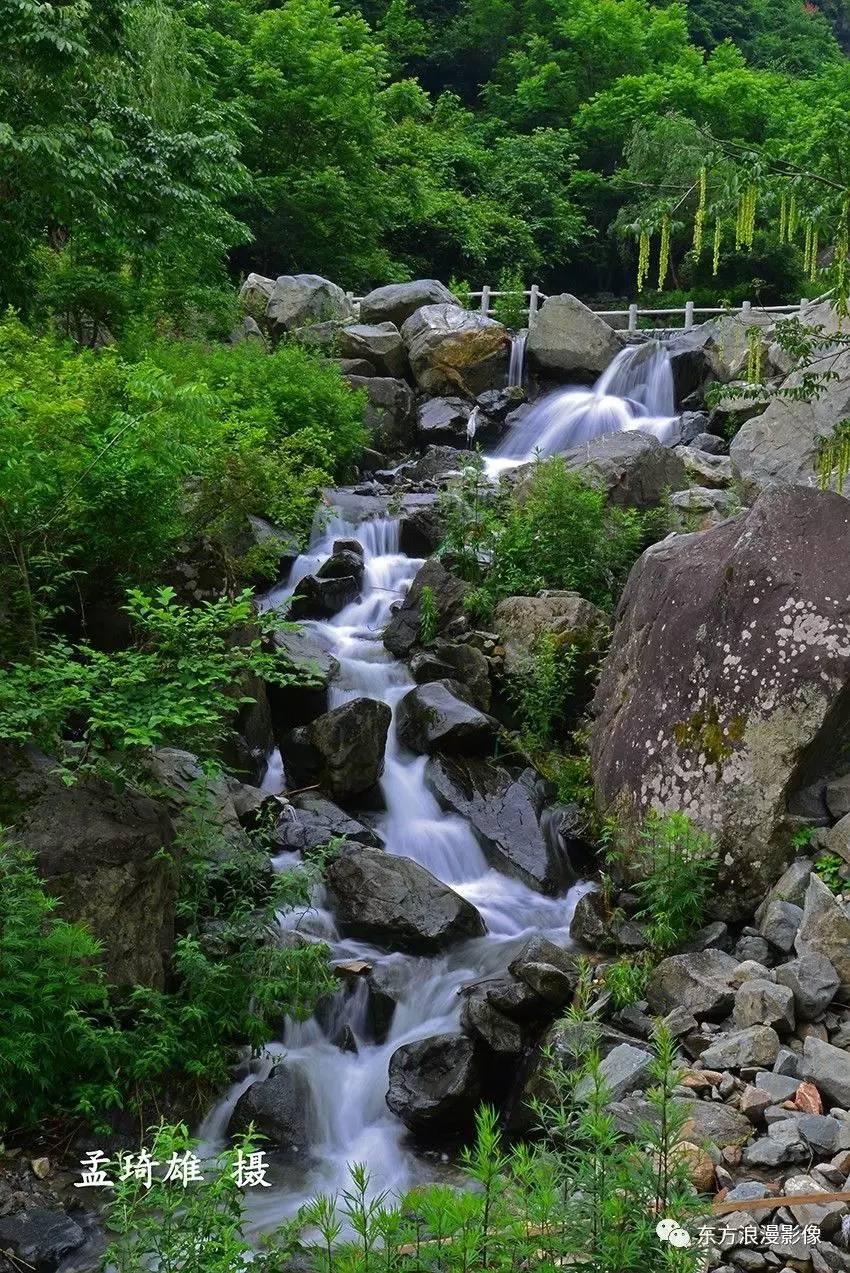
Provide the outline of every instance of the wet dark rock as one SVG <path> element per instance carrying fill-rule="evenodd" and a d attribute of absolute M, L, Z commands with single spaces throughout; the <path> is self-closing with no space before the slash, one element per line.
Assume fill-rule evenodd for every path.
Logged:
<path fill-rule="evenodd" d="M 326 881 L 332 907 L 341 928 L 346 934 L 404 952 L 430 954 L 443 950 L 458 940 L 483 935 L 485 926 L 476 908 L 413 860 L 363 848 L 345 850 L 327 868 Z"/>
<path fill-rule="evenodd" d="M 473 1042 L 462 1034 L 445 1033 L 404 1045 L 392 1055 L 389 1067 L 389 1086 L 386 1098 L 388 1107 L 411 1129 L 421 1133 L 463 1134 L 471 1128 L 481 1089 L 481 1079 Z"/>
<path fill-rule="evenodd" d="M 306 683 L 290 685 L 267 684 L 268 698 L 274 736 L 279 738 L 294 726 L 306 724 L 328 710 L 328 687 L 339 671 L 339 664 L 334 655 L 327 650 L 312 630 L 303 628 L 294 630 L 276 629 L 273 639 L 275 647 L 284 653 L 292 664 L 304 671 Z"/>
<path fill-rule="evenodd" d="M 0 1217 L 0 1259 L 4 1251 L 10 1251 L 19 1263 L 9 1265 L 9 1269 L 33 1269 L 38 1273 L 45 1273 L 56 1268 L 65 1257 L 82 1247 L 86 1240 L 86 1234 L 82 1226 L 62 1209 L 48 1207 L 32 1207 L 25 1210 Z"/>
<path fill-rule="evenodd" d="M 319 793 L 307 792 L 293 796 L 285 805 L 269 838 L 271 851 L 296 851 L 307 853 L 336 839 L 343 839 L 370 847 L 381 848 L 381 840 L 375 831 L 359 822 Z"/>
<path fill-rule="evenodd" d="M 671 536 L 646 551 L 633 569 L 619 608 L 613 641 L 597 687 L 592 745 L 593 770 L 598 806 L 628 826 L 636 824 L 649 808 L 687 809 L 692 821 L 715 836 L 720 858 L 719 883 L 713 894 L 712 917 L 728 921 L 748 918 L 780 873 L 788 857 L 787 805 L 789 796 L 830 770 L 850 739 L 850 649 L 846 639 L 850 618 L 844 563 L 850 554 L 850 526 L 846 499 L 814 489 L 785 488 L 766 491 L 749 512 L 698 535 Z"/>
<path fill-rule="evenodd" d="M 431 754 L 437 751 L 468 755 L 485 754 L 491 751 L 498 732 L 497 722 L 454 695 L 449 681 L 432 681 L 411 690 L 399 701 L 396 714 L 397 733 L 400 741 L 414 752 Z"/>
<path fill-rule="evenodd" d="M 410 448 L 415 438 L 416 416 L 414 396 L 409 385 L 402 379 L 385 376 L 368 378 L 350 375 L 348 381 L 352 388 L 365 391 L 367 399 L 365 422 L 372 435 L 372 445 L 379 451 L 387 455 L 401 455 Z"/>
<path fill-rule="evenodd" d="M 478 395 L 476 403 L 484 414 L 495 423 L 501 425 L 505 423 L 510 413 L 515 410 L 523 401 L 525 396 L 523 390 L 513 386 L 502 389 L 492 389 Z"/>
<path fill-rule="evenodd" d="M 246 1130 L 250 1122 L 276 1148 L 291 1150 L 304 1147 L 308 1142 L 310 1111 L 310 1091 L 306 1078 L 298 1069 L 278 1065 L 267 1079 L 252 1084 L 236 1103 L 229 1125 L 230 1134 L 235 1135 Z"/>
<path fill-rule="evenodd" d="M 416 575 L 404 600 L 391 617 L 384 631 L 383 638 L 385 647 L 397 657 L 405 657 L 420 640 L 421 620 L 421 600 L 423 588 L 431 588 L 437 613 L 438 628 L 442 631 L 452 620 L 464 616 L 463 601 L 470 586 L 449 573 L 439 560 L 432 559 L 425 562 Z"/>
<path fill-rule="evenodd" d="M 575 954 L 545 937 L 538 935 L 529 939 L 509 965 L 509 971 L 516 978 L 527 985 L 536 996 L 551 1008 L 559 1009 L 567 1006 L 574 994 L 579 980 L 579 964 Z"/>
<path fill-rule="evenodd" d="M 517 1019 L 516 1012 L 505 1011 L 506 1006 L 510 1011 L 513 1001 L 505 983 L 483 983 L 466 990 L 461 1016 L 461 1024 L 466 1031 L 482 1040 L 491 1051 L 499 1055 L 514 1056 L 521 1054 L 527 1046 L 528 1018 L 525 1023 Z M 539 1006 L 539 1001 L 523 983 L 515 982 L 519 992 L 516 996 L 517 1001 L 532 999 Z"/>
<path fill-rule="evenodd" d="M 429 445 L 424 453 L 416 459 L 402 465 L 399 471 L 408 480 L 414 482 L 438 481 L 450 474 L 455 475 L 459 474 L 465 461 L 469 459 L 469 452 L 450 445 Z"/>
<path fill-rule="evenodd" d="M 343 800 L 367 791 L 377 782 L 383 770 L 386 739 L 392 712 L 385 703 L 368 698 L 350 700 L 306 725 L 297 727 L 281 738 L 280 747 L 290 786 L 305 786 L 317 783 L 333 796 Z"/>
<path fill-rule="evenodd" d="M 667 346 L 670 358 L 673 378 L 675 403 L 678 409 L 692 394 L 703 395 L 708 384 L 716 378 L 716 369 L 710 351 L 707 346 L 706 333 L 702 328 L 694 328 L 692 332 L 683 333 L 675 337 Z"/>
<path fill-rule="evenodd" d="M 332 618 L 348 605 L 357 600 L 361 588 L 356 577 L 352 576 L 318 578 L 319 576 L 307 575 L 299 581 L 295 593 L 290 602 L 287 617 L 294 620 L 303 619 L 325 619 Z"/>
<path fill-rule="evenodd" d="M 446 447 L 463 448 L 467 443 L 467 423 L 472 405 L 467 399 L 459 397 L 437 397 L 425 399 L 418 408 L 416 429 L 421 444 L 439 444 Z"/>
<path fill-rule="evenodd" d="M 362 585 L 364 570 L 364 564 L 362 548 L 358 551 L 346 548 L 338 548 L 335 544 L 333 554 L 320 566 L 316 573 L 316 577 L 322 580 L 329 579 L 346 579 L 350 577 L 355 580 L 358 590 Z"/>
<path fill-rule="evenodd" d="M 430 759 L 425 770 L 425 782 L 444 809 L 458 814 L 467 821 L 491 864 L 503 872 L 542 892 L 556 893 L 571 874 L 569 865 L 559 851 L 559 846 L 546 837 L 541 827 L 541 818 L 545 805 L 545 793 L 534 770 L 528 769 L 518 775 L 492 762 L 469 758 L 457 759 L 441 756 Z"/>
<path fill-rule="evenodd" d="M 609 913 L 602 895 L 598 892 L 587 892 L 577 901 L 570 930 L 572 938 L 592 950 L 612 950 L 637 951 L 647 948 L 646 936 L 642 927 L 617 910 Z"/>

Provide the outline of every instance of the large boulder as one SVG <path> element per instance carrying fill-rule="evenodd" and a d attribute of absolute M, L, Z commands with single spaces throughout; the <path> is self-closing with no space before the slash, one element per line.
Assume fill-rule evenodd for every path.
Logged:
<path fill-rule="evenodd" d="M 454 304 L 438 304 L 421 307 L 403 324 L 402 331 L 416 383 L 425 392 L 434 395 L 461 393 L 473 397 L 486 390 L 504 383 L 510 343 L 506 329 L 502 324 L 480 313 L 467 311 Z"/>
<path fill-rule="evenodd" d="M 426 784 L 444 810 L 457 814 L 467 822 L 489 862 L 503 873 L 520 880 L 530 887 L 546 893 L 557 893 L 572 877 L 567 850 L 556 835 L 548 835 L 544 815 L 546 793 L 535 772 L 528 768 L 518 775 L 501 766 L 485 760 L 452 758 L 441 756 L 430 759 L 425 770 Z"/>
<path fill-rule="evenodd" d="M 820 955 L 830 962 L 845 989 L 850 992 L 850 914 L 816 873 L 810 877 L 805 897 L 802 919 L 795 938 L 795 948 L 799 955 Z"/>
<path fill-rule="evenodd" d="M 290 731 L 280 739 L 280 748 L 290 785 L 308 785 L 316 782 L 334 797 L 344 800 L 367 791 L 376 784 L 382 773 L 387 734 L 391 718 L 391 710 L 385 703 L 369 698 L 361 697 L 346 702 L 305 725 Z"/>
<path fill-rule="evenodd" d="M 447 679 L 451 680 L 461 687 L 464 700 L 484 713 L 489 711 L 491 703 L 490 667 L 487 657 L 474 645 L 438 639 L 430 643 L 426 649 L 417 652 L 410 660 L 411 670 L 418 684 Z"/>
<path fill-rule="evenodd" d="M 279 332 L 286 332 L 314 324 L 354 318 L 354 307 L 342 289 L 327 279 L 314 274 L 280 275 L 276 280 L 268 298 L 265 316 L 273 329 Z"/>
<path fill-rule="evenodd" d="M 470 755 L 491 752 L 498 732 L 498 723 L 457 696 L 450 681 L 435 680 L 410 690 L 398 703 L 396 721 L 399 740 L 412 751 L 419 753 L 447 752 Z"/>
<path fill-rule="evenodd" d="M 417 416 L 417 433 L 421 444 L 445 444 L 464 448 L 467 444 L 467 424 L 472 408 L 468 400 L 456 396 L 427 398 L 419 406 Z"/>
<path fill-rule="evenodd" d="M 574 380 L 590 381 L 598 377 L 624 347 L 624 339 L 602 319 L 571 294 L 562 294 L 549 297 L 541 308 L 530 330 L 526 345 L 526 351 L 531 361 L 546 372 L 557 373 Z"/>
<path fill-rule="evenodd" d="M 520 670 L 524 661 L 533 654 L 541 637 L 548 632 L 557 638 L 559 645 L 576 646 L 587 651 L 599 648 L 609 632 L 609 621 L 602 611 L 573 591 L 544 591 L 534 597 L 518 596 L 504 598 L 496 606 L 493 618 L 493 629 L 499 633 L 504 650 L 504 665 L 506 673 L 510 674 Z"/>
<path fill-rule="evenodd" d="M 3 1268 L 10 1273 L 22 1273 L 29 1270 L 47 1273 L 60 1267 L 68 1267 L 63 1261 L 87 1242 L 87 1227 L 81 1213 L 77 1213 L 79 1223 L 65 1211 L 53 1206 L 29 1206 L 24 1209 L 0 1216 L 0 1258 L 4 1259 Z M 85 1258 L 80 1264 L 71 1256 L 71 1267 L 82 1269 L 93 1266 Z"/>
<path fill-rule="evenodd" d="M 287 617 L 292 620 L 307 619 L 328 619 L 333 617 L 359 597 L 360 585 L 354 574 L 347 574 L 321 578 L 316 575 L 306 575 L 299 581 L 289 606 Z"/>
<path fill-rule="evenodd" d="M 457 305 L 457 299 L 443 283 L 433 279 L 423 279 L 404 283 L 390 284 L 374 289 L 360 301 L 360 322 L 372 324 L 389 321 L 400 327 L 411 315 L 424 306 L 448 304 Z"/>
<path fill-rule="evenodd" d="M 464 614 L 463 604 L 469 585 L 451 574 L 438 559 L 432 558 L 424 563 L 414 578 L 404 600 L 392 615 L 383 633 L 383 642 L 386 648 L 397 657 L 405 657 L 419 641 L 421 625 L 421 602 L 424 588 L 431 589 L 436 610 L 438 629 L 443 630 L 446 625 Z"/>
<path fill-rule="evenodd" d="M 398 327 L 391 321 L 372 324 L 363 323 L 344 325 L 339 332 L 339 346 L 342 357 L 353 359 L 365 359 L 377 368 L 379 375 L 394 378 L 404 378 L 409 372 L 408 360 Z"/>
<path fill-rule="evenodd" d="M 399 454 L 409 449 L 413 443 L 416 425 L 416 415 L 413 393 L 409 385 L 402 379 L 383 376 L 373 377 L 350 375 L 347 379 L 352 388 L 365 390 L 367 397 L 365 423 L 372 432 L 372 441 L 375 447 L 389 454 Z"/>
<path fill-rule="evenodd" d="M 249 315 L 256 319 L 265 317 L 267 305 L 275 286 L 275 280 L 253 272 L 247 276 L 238 293 L 238 299 Z"/>
<path fill-rule="evenodd" d="M 707 341 L 702 328 L 695 328 L 677 335 L 667 344 L 674 386 L 674 398 L 677 409 L 681 408 L 684 402 L 693 395 L 701 396 L 709 383 L 717 377 L 716 366 L 706 345 Z"/>
<path fill-rule="evenodd" d="M 670 491 L 681 489 L 688 484 L 684 463 L 674 450 L 664 446 L 652 435 L 636 431 L 605 435 L 562 453 L 562 461 L 569 470 L 577 472 L 589 482 L 604 487 L 610 504 L 624 507 L 649 508 L 663 503 Z M 521 502 L 533 479 L 535 466 L 531 464 L 518 471 L 516 495 Z"/>
<path fill-rule="evenodd" d="M 274 630 L 273 641 L 276 649 L 284 654 L 294 668 L 300 669 L 301 676 L 291 684 L 268 684 L 267 691 L 274 735 L 278 738 L 295 726 L 305 724 L 328 710 L 329 705 L 328 694 L 329 686 L 339 673 L 339 664 L 336 658 L 322 643 L 314 629 L 289 626 Z"/>
<path fill-rule="evenodd" d="M 435 954 L 459 940 L 484 935 L 485 926 L 476 908 L 415 861 L 371 849 L 358 847 L 346 850 L 327 867 L 326 883 L 332 906 L 342 931 L 349 935 L 394 949 L 417 954 Z"/>
<path fill-rule="evenodd" d="M 822 358 L 806 369 L 806 375 L 826 373 L 833 377 L 816 396 L 805 395 L 799 400 L 786 397 L 775 397 L 764 412 L 744 424 L 732 442 L 730 450 L 733 472 L 743 483 L 746 491 L 752 495 L 767 487 L 789 485 L 818 486 L 818 453 L 823 440 L 831 436 L 836 426 L 850 416 L 850 350 L 844 349 Z M 800 385 L 803 373 L 794 371 L 782 384 L 782 388 L 791 389 Z"/>
<path fill-rule="evenodd" d="M 747 314 L 727 314 L 702 325 L 698 330 L 702 339 L 704 348 L 711 360 L 716 378 L 724 382 L 739 380 L 745 375 L 750 353 L 749 333 L 752 328 L 758 328 L 762 331 L 764 340 L 769 340 L 774 316 L 763 311 L 752 310 Z"/>
<path fill-rule="evenodd" d="M 301 1071 L 293 1067 L 277 1066 L 267 1079 L 254 1082 L 237 1101 L 229 1125 L 229 1132 L 234 1135 L 246 1131 L 251 1124 L 275 1148 L 286 1150 L 303 1149 L 307 1144 L 311 1103 L 309 1084 Z"/>
<path fill-rule="evenodd" d="M 463 1034 L 446 1033 L 403 1045 L 392 1054 L 389 1066 L 389 1086 L 386 1096 L 387 1105 L 409 1128 L 421 1133 L 441 1133 L 462 1134 L 471 1129 L 481 1089 L 481 1077 L 473 1042 Z"/>
<path fill-rule="evenodd" d="M 739 963 L 732 957 L 715 948 L 668 957 L 654 969 L 646 990 L 646 998 L 652 1011 L 662 1016 L 679 1007 L 698 1019 L 721 1020 L 730 1013 L 734 1005 L 735 989 L 731 982 Z"/>
<path fill-rule="evenodd" d="M 712 906 L 717 919 L 748 916 L 779 875 L 790 852 L 789 798 L 828 773 L 850 745 L 850 611 L 845 566 L 850 550 L 850 509 L 838 495 L 794 488 L 766 491 L 747 514 L 700 534 L 670 537 L 648 550 L 636 564 L 619 607 L 613 641 L 597 690 L 591 746 L 598 807 L 633 828 L 651 808 L 663 814 L 680 810 L 715 837 L 720 853 L 720 875 Z"/>
<path fill-rule="evenodd" d="M 89 775 L 67 787 L 56 774 L 54 762 L 34 752 L 18 757 L 0 746 L 0 796 L 13 839 L 33 854 L 49 891 L 61 901 L 62 919 L 84 922 L 104 945 L 103 966 L 109 980 L 119 986 L 142 985 L 162 990 L 166 984 L 174 938 L 177 875 L 172 858 L 175 851 L 173 826 L 164 804 L 129 788 L 119 793 L 106 781 Z"/>

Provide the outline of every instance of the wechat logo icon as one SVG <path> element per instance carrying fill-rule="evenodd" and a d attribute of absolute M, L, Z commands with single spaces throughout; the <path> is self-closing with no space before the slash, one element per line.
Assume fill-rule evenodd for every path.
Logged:
<path fill-rule="evenodd" d="M 656 1233 L 660 1240 L 667 1242 L 675 1248 L 688 1248 L 691 1244 L 691 1237 L 687 1230 L 680 1226 L 676 1220 L 666 1218 L 659 1221 L 656 1227 Z"/>

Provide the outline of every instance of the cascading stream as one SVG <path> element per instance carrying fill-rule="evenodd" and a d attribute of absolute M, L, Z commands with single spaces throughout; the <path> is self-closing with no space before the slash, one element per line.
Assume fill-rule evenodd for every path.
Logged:
<path fill-rule="evenodd" d="M 574 906 L 586 886 L 576 885 L 564 898 L 545 897 L 489 867 L 475 837 L 461 817 L 444 813 L 424 784 L 426 757 L 407 752 L 397 740 L 394 719 L 387 740 L 382 787 L 385 809 L 376 826 L 389 853 L 411 857 L 474 904 L 486 920 L 486 937 L 458 944 L 441 956 L 424 958 L 393 954 L 340 936 L 321 892 L 308 912 L 281 916 L 281 924 L 330 943 L 334 960 L 360 959 L 391 966 L 399 998 L 386 1042 L 376 1045 L 369 1031 L 365 982 L 352 994 L 339 993 L 331 1015 L 303 1023 L 286 1022 L 281 1040 L 274 1040 L 205 1119 L 200 1133 L 204 1152 L 214 1152 L 224 1141 L 227 1123 L 238 1098 L 252 1082 L 267 1077 L 274 1063 L 284 1057 L 306 1077 L 310 1091 L 310 1156 L 300 1169 L 289 1165 L 278 1170 L 274 1189 L 250 1192 L 251 1223 L 258 1229 L 273 1227 L 316 1193 L 337 1193 L 349 1185 L 349 1163 L 366 1162 L 374 1189 L 402 1192 L 418 1180 L 433 1178 L 435 1163 L 422 1161 L 409 1146 L 407 1130 L 385 1105 L 389 1059 L 401 1044 L 458 1028 L 461 1004 L 459 990 L 464 984 L 504 970 L 528 936 L 544 930 L 566 945 Z M 295 562 L 288 583 L 271 594 L 270 603 L 278 605 L 330 555 L 335 540 L 357 538 L 364 548 L 365 571 L 361 597 L 329 621 L 306 624 L 339 661 L 340 671 L 330 691 L 332 708 L 352 697 L 370 696 L 394 706 L 415 683 L 405 666 L 387 652 L 380 639 L 393 603 L 403 597 L 421 563 L 398 552 L 399 522 L 384 518 L 353 525 L 335 517 L 324 529 L 317 530 L 306 553 Z M 343 1051 L 334 1040 L 346 1025 L 356 1040 L 358 1052 Z M 279 870 L 296 862 L 297 855 L 286 853 L 275 860 Z"/>

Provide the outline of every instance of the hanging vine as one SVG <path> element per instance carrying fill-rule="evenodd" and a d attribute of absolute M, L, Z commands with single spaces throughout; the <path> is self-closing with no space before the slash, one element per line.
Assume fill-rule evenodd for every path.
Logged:
<path fill-rule="evenodd" d="M 698 258 L 702 249 L 704 224 L 707 204 L 707 168 L 704 164 L 700 169 L 698 178 L 699 190 L 699 196 L 694 223 L 693 252 Z"/>
<path fill-rule="evenodd" d="M 670 257 L 670 213 L 665 213 L 662 218 L 659 254 L 658 277 L 658 286 L 659 290 L 663 289 L 669 267 Z"/>
<path fill-rule="evenodd" d="M 650 241 L 649 232 L 645 229 L 641 229 L 639 237 L 638 266 L 637 264 L 637 292 L 641 291 L 648 276 L 650 263 Z"/>
<path fill-rule="evenodd" d="M 760 328 L 754 325 L 748 328 L 747 333 L 748 355 L 746 374 L 746 380 L 751 384 L 761 384 L 763 375 L 763 357 L 764 347 Z"/>
<path fill-rule="evenodd" d="M 720 216 L 718 214 L 715 225 L 713 248 L 712 275 L 716 276 L 719 268 L 721 247 L 722 243 L 722 224 Z"/>

